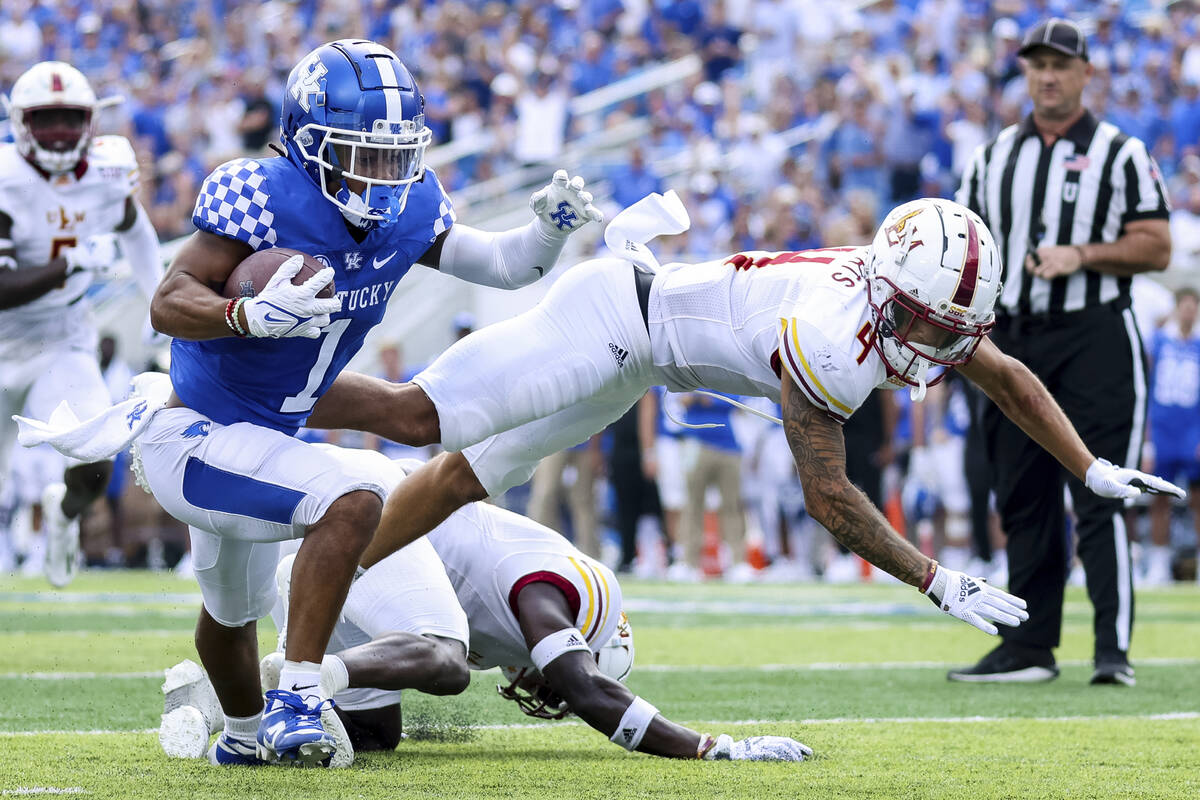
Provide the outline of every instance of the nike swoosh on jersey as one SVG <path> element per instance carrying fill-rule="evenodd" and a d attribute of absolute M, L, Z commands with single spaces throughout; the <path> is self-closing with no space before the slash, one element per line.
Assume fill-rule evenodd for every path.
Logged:
<path fill-rule="evenodd" d="M 373 259 L 372 264 L 373 269 L 377 270 L 381 268 L 391 261 L 396 255 L 396 251 L 393 251 L 388 257 L 383 259 L 375 258 Z"/>

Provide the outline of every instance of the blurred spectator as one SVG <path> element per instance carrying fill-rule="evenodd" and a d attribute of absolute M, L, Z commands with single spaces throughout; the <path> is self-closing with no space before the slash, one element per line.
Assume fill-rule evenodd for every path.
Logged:
<path fill-rule="evenodd" d="M 627 207 L 650 193 L 664 191 L 664 185 L 661 177 L 651 168 L 647 166 L 643 148 L 639 145 L 634 145 L 630 151 L 629 163 L 619 165 L 612 169 L 609 176 L 612 187 L 612 199 L 621 208 Z"/>
<path fill-rule="evenodd" d="M 738 65 L 740 59 L 739 44 L 741 30 L 730 24 L 727 19 L 724 2 L 719 0 L 709 6 L 707 17 L 698 32 L 698 40 L 700 47 L 700 55 L 704 62 L 704 76 L 707 81 L 719 82 L 726 72 Z"/>
<path fill-rule="evenodd" d="M 517 119 L 514 155 L 518 161 L 527 165 L 555 160 L 562 153 L 565 139 L 568 97 L 561 84 L 551 73 L 537 72 L 533 76 L 529 87 L 519 93 L 515 104 Z"/>
<path fill-rule="evenodd" d="M 1148 354 L 1151 361 L 1149 419 L 1153 457 L 1147 459 L 1155 473 L 1179 483 L 1186 482 L 1199 547 L 1200 543 L 1200 332 L 1195 327 L 1200 296 L 1194 288 L 1183 288 L 1176 293 L 1176 308 L 1172 319 L 1155 333 L 1149 343 Z M 1171 496 L 1161 495 L 1151 498 L 1151 544 L 1147 558 L 1146 585 L 1155 586 L 1167 584 L 1172 580 L 1170 538 Z"/>
<path fill-rule="evenodd" d="M 561 508 L 565 499 L 570 515 L 570 538 L 577 548 L 586 554 L 597 558 L 601 555 L 597 533 L 597 506 L 595 496 L 596 479 L 603 470 L 603 457 L 600 446 L 600 436 L 596 435 L 579 445 L 544 458 L 538 465 L 533 475 L 527 515 L 543 525 L 565 533 L 569 529 L 562 525 Z"/>
<path fill-rule="evenodd" d="M 684 413 L 679 394 L 669 393 L 664 386 L 655 386 L 638 403 L 638 437 L 641 450 L 641 463 L 643 474 L 656 485 L 662 514 L 665 557 L 659 561 L 650 547 L 639 542 L 637 556 L 640 576 L 659 576 L 672 559 L 671 550 L 678 541 L 679 520 L 686 496 L 681 450 L 681 426 L 677 423 Z M 623 554 L 621 565 L 628 567 L 632 562 L 633 552 Z"/>
<path fill-rule="evenodd" d="M 754 571 L 746 562 L 745 521 L 741 489 L 741 448 L 734 436 L 731 422 L 732 406 L 705 394 L 690 393 L 681 398 L 685 409 L 684 422 L 690 426 L 701 425 L 710 427 L 697 428 L 687 427 L 680 433 L 686 491 L 678 532 L 683 556 L 668 572 L 668 579 L 690 582 L 703 578 L 702 552 L 706 537 L 705 528 L 706 497 L 710 488 L 715 490 L 719 499 L 717 509 L 721 539 L 728 548 L 732 565 L 724 572 L 728 580 L 743 581 L 754 579 Z"/>
<path fill-rule="evenodd" d="M 278 127 L 278 114 L 275 103 L 268 97 L 266 83 L 266 72 L 259 68 L 254 68 L 244 73 L 241 97 L 243 109 L 243 114 L 237 128 L 241 135 L 243 152 L 250 154 L 260 154 L 265 152 L 268 142 L 275 140 Z"/>
<path fill-rule="evenodd" d="M 614 522 L 620 542 L 619 571 L 627 571 L 634 562 L 637 554 L 638 531 L 644 521 L 652 520 L 661 523 L 661 509 L 655 484 L 643 471 L 639 408 L 636 404 L 607 429 L 610 440 L 607 462 L 607 472 L 614 499 Z"/>
<path fill-rule="evenodd" d="M 1189 188 L 1181 203 L 1172 212 L 1170 226 L 1172 241 L 1172 254 L 1171 271 L 1186 273 L 1193 281 L 1200 276 L 1200 182 Z"/>

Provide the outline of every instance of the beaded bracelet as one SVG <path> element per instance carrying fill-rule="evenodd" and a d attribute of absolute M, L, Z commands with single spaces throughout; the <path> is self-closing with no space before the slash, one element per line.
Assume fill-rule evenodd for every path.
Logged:
<path fill-rule="evenodd" d="M 238 316 L 241 306 L 246 301 L 245 297 L 230 299 L 225 308 L 225 320 L 228 326 L 235 335 L 241 338 L 247 337 L 247 332 L 241 325 Z"/>

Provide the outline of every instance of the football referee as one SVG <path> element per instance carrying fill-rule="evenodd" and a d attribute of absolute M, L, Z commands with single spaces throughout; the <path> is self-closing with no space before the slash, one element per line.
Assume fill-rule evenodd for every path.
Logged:
<path fill-rule="evenodd" d="M 1145 364 L 1140 338 L 1130 308 L 1130 283 L 1134 274 L 1165 269 L 1170 258 L 1169 209 L 1161 177 L 1143 142 L 1098 119 L 1082 105 L 1082 94 L 1093 74 L 1085 37 L 1074 23 L 1056 17 L 1029 30 L 1019 51 L 1034 111 L 975 151 L 955 199 L 979 213 L 991 229 L 1005 259 L 1006 273 L 992 338 L 1001 350 L 1027 364 L 1047 386 L 1093 453 L 1130 468 L 1138 465 L 1145 415 Z M 985 399 L 983 430 L 994 471 L 997 502 L 1008 539 L 1009 590 L 1029 601 L 1030 621 L 1002 632 L 1003 643 L 973 666 L 948 673 L 951 680 L 977 682 L 1035 682 L 1052 680 L 1059 674 L 1052 651 L 1060 642 L 1063 596 L 1072 553 L 1062 487 L 1069 488 L 1077 521 L 1078 553 L 1086 572 L 1088 593 L 1094 607 L 1095 663 L 1092 684 L 1135 684 L 1128 657 L 1134 613 L 1129 544 L 1120 501 L 1096 497 Z"/>

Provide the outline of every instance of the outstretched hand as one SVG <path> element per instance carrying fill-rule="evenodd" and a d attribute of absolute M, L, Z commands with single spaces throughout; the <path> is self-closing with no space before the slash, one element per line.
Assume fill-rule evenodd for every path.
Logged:
<path fill-rule="evenodd" d="M 1186 495 L 1184 490 L 1170 482 L 1156 476 L 1133 469 L 1119 467 L 1104 459 L 1098 458 L 1089 467 L 1085 476 L 1085 485 L 1096 494 L 1103 497 L 1122 499 L 1134 498 L 1142 494 L 1170 494 L 1183 499 Z"/>
<path fill-rule="evenodd" d="M 585 182 L 581 175 L 569 178 L 566 170 L 559 169 L 554 173 L 551 183 L 531 196 L 530 207 L 548 230 L 564 237 L 593 221 L 599 223 L 603 221 L 603 214 L 593 204 L 593 195 L 584 189 Z"/>
<path fill-rule="evenodd" d="M 995 623 L 1015 627 L 1029 618 L 1026 602 L 1021 598 L 989 585 L 981 578 L 974 578 L 960 572 L 936 564 L 934 577 L 925 593 L 942 611 L 992 635 L 999 633 Z"/>

